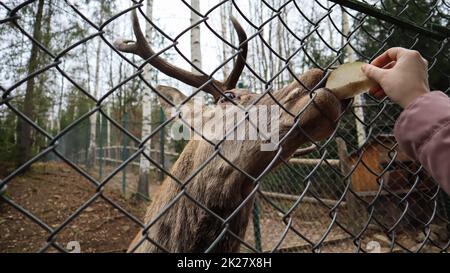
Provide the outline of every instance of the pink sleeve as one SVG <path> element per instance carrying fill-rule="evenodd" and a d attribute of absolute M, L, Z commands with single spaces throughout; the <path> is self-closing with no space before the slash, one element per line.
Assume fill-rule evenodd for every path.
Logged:
<path fill-rule="evenodd" d="M 417 98 L 414 102 L 405 109 L 396 122 L 394 132 L 400 148 L 409 156 L 418 160 L 448 194 L 450 195 L 450 98 L 442 92 L 438 91 L 434 91 Z"/>

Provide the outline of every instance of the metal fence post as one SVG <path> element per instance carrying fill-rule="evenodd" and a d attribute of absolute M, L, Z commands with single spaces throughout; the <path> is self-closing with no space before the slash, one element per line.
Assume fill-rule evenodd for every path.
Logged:
<path fill-rule="evenodd" d="M 104 155 L 104 149 L 103 151 L 104 145 L 104 134 L 106 131 L 106 126 L 105 128 L 106 123 L 106 119 L 104 115 L 102 115 L 100 120 L 101 122 L 100 127 L 99 146 L 99 177 L 101 178 L 103 177 L 103 173 Z"/>
<path fill-rule="evenodd" d="M 165 168 L 165 131 L 164 126 L 160 131 L 160 161 L 162 168 Z M 165 120 L 165 116 L 162 107 L 160 109 L 160 124 L 163 124 Z M 159 173 L 159 180 L 161 183 L 164 179 L 164 173 L 161 169 Z"/>
<path fill-rule="evenodd" d="M 89 131 L 87 135 L 86 133 L 85 145 L 84 150 L 85 151 L 84 156 L 84 160 L 86 168 L 86 169 L 90 168 L 87 166 L 89 165 L 88 162 L 89 156 L 88 158 L 89 144 L 90 138 L 90 134 Z M 91 126 L 88 126 L 88 130 L 90 127 Z"/>
<path fill-rule="evenodd" d="M 128 144 L 128 138 L 125 134 L 123 139 L 122 156 L 122 161 L 125 161 L 128 157 L 128 152 L 127 148 Z M 123 168 L 122 173 L 122 192 L 124 196 L 126 193 L 126 168 Z M 123 125 L 124 129 L 128 130 L 128 114 L 129 113 L 125 112 L 123 118 Z"/>
<path fill-rule="evenodd" d="M 258 200 L 256 197 L 253 207 L 253 221 L 254 231 L 255 245 L 255 249 L 259 251 L 260 252 L 262 251 L 261 240 L 260 218 L 260 210 Z"/>

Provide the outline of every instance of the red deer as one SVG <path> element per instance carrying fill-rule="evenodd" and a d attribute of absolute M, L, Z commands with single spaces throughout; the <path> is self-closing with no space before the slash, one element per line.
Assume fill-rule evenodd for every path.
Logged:
<path fill-rule="evenodd" d="M 329 137 L 336 128 L 336 122 L 342 111 L 343 103 L 325 88 L 318 88 L 325 74 L 319 69 L 309 70 L 290 84 L 279 90 L 272 92 L 272 96 L 252 93 L 248 90 L 236 89 L 237 82 L 245 66 L 247 51 L 247 37 L 244 30 L 235 19 L 231 19 L 240 41 L 240 53 L 231 74 L 222 82 L 208 76 L 190 72 L 169 63 L 155 53 L 145 38 L 140 27 L 137 15 L 133 10 L 132 21 L 136 41 L 122 40 L 114 42 L 119 51 L 138 55 L 164 74 L 211 94 L 215 100 L 215 108 L 221 108 L 230 104 L 236 104 L 246 107 L 257 101 L 258 105 L 274 105 L 276 99 L 284 108 L 279 115 L 279 133 L 281 141 L 276 151 L 262 151 L 260 147 L 264 140 L 225 140 L 216 147 L 205 140 L 190 140 L 169 173 L 186 184 L 181 185 L 169 176 L 165 181 L 149 207 L 145 216 L 145 222 L 153 224 L 146 230 L 141 230 L 130 245 L 129 252 L 238 252 L 240 247 L 240 238 L 244 237 L 250 214 L 257 185 L 254 180 L 261 175 L 272 162 L 274 167 L 281 162 L 280 158 L 287 160 L 300 146 L 313 140 L 318 141 Z M 155 89 L 177 105 L 185 100 L 186 96 L 174 87 L 160 86 Z M 295 115 L 299 114 L 299 123 Z M 312 94 L 311 89 L 316 89 Z"/>

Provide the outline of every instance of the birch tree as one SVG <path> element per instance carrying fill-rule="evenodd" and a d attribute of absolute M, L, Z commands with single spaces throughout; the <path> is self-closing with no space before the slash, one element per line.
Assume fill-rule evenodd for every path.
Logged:
<path fill-rule="evenodd" d="M 364 115 L 364 109 L 362 108 L 363 102 L 363 95 L 361 94 L 354 97 L 354 112 L 356 117 L 355 120 L 356 125 L 357 137 L 358 146 L 362 146 L 366 139 L 366 134 L 363 122 L 365 118 Z M 346 38 L 347 39 L 342 38 L 342 47 L 345 43 L 345 39 L 348 41 L 350 32 L 350 25 L 348 15 L 343 8 L 341 8 L 342 16 L 342 30 Z M 347 45 L 344 49 L 344 56 L 346 62 L 351 62 L 355 61 L 354 52 L 351 46 Z"/>
<path fill-rule="evenodd" d="M 142 100 L 142 138 L 144 138 L 150 134 L 152 130 L 152 125 L 151 127 L 152 120 L 151 116 L 152 110 L 152 91 L 149 87 L 145 86 L 143 95 Z M 150 162 L 144 156 L 140 156 L 140 162 L 138 188 L 138 194 L 137 196 L 139 200 L 149 200 L 149 184 L 150 166 Z M 149 19 L 153 21 L 153 0 L 147 0 L 146 10 L 146 14 Z M 145 34 L 148 41 L 152 41 L 152 27 L 150 23 L 146 21 L 146 27 Z M 148 81 L 151 81 L 152 76 L 151 69 L 151 65 L 147 64 L 145 68 L 144 76 L 146 77 Z M 145 146 L 144 152 L 151 157 L 151 139 L 149 139 Z"/>
<path fill-rule="evenodd" d="M 95 166 L 96 149 L 97 145 L 96 144 L 96 136 L 97 120 L 98 114 L 94 114 L 89 117 L 90 123 L 90 127 L 89 150 L 89 162 L 88 166 Z M 97 41 L 95 64 L 94 88 L 92 96 L 93 95 L 96 99 L 99 94 L 100 84 L 100 74 L 102 41 L 103 40 L 99 39 Z M 100 15 L 99 24 L 103 23 L 104 11 L 103 2 L 100 5 Z M 88 66 L 89 68 L 89 61 L 87 61 Z M 88 56 L 88 54 L 85 55 Z"/>
<path fill-rule="evenodd" d="M 227 5 L 223 4 L 220 7 L 220 14 L 221 30 L 221 34 L 222 38 L 227 39 L 228 34 L 227 13 L 226 6 Z M 227 47 L 227 44 L 220 41 L 220 42 L 222 46 L 222 56 L 221 60 L 224 64 L 227 59 L 228 53 Z M 229 64 L 227 63 L 223 66 L 222 70 L 223 74 L 223 78 L 225 79 L 229 73 Z"/>
<path fill-rule="evenodd" d="M 194 72 L 198 73 L 198 71 L 194 68 L 197 67 L 200 69 L 202 68 L 202 59 L 201 48 L 200 25 L 198 25 L 191 29 L 191 62 L 195 65 L 191 67 L 192 72 Z M 193 11 L 191 11 L 191 16 L 190 21 L 192 26 L 193 25 L 200 20 L 200 18 L 198 14 L 197 14 Z M 191 7 L 197 11 L 200 11 L 200 4 L 199 0 L 191 0 Z M 193 91 L 197 90 L 193 87 Z"/>

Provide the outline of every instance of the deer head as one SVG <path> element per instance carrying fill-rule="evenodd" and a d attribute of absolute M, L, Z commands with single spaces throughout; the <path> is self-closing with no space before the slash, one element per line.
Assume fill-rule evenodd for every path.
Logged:
<path fill-rule="evenodd" d="M 210 141 L 203 139 L 191 139 L 172 168 L 171 175 L 164 182 L 159 192 L 149 206 L 145 218 L 148 227 L 140 231 L 130 246 L 129 252 L 205 252 L 235 252 L 239 250 L 240 241 L 236 238 L 244 238 L 255 191 L 257 178 L 267 170 L 268 166 L 274 167 L 284 159 L 288 159 L 303 144 L 313 141 L 318 141 L 330 136 L 336 127 L 336 121 L 341 113 L 342 103 L 329 91 L 318 86 L 324 76 L 322 70 L 311 69 L 289 85 L 268 95 L 255 94 L 248 90 L 236 89 L 236 85 L 245 65 L 247 53 L 247 36 L 237 20 L 231 19 L 240 41 L 240 53 L 229 77 L 223 83 L 208 76 L 190 72 L 174 66 L 157 56 L 145 38 L 140 28 L 136 12 L 132 12 L 132 21 L 136 41 L 122 40 L 115 43 L 116 48 L 121 51 L 138 55 L 160 71 L 187 84 L 200 89 L 212 95 L 215 102 L 214 106 L 202 114 L 202 119 L 208 119 L 211 111 L 216 112 L 230 104 L 245 107 L 255 105 L 281 105 L 282 107 L 277 117 L 279 121 L 279 135 L 280 142 L 275 145 L 277 149 L 266 151 L 261 151 L 261 144 L 267 143 L 267 139 L 253 140 L 240 140 Z M 183 102 L 187 105 L 186 96 L 177 89 L 160 85 L 157 89 L 163 106 L 177 105 Z M 246 120 L 239 126 L 245 126 L 250 122 Z M 232 115 L 224 110 L 223 115 Z M 234 129 L 225 125 L 226 129 Z"/>

